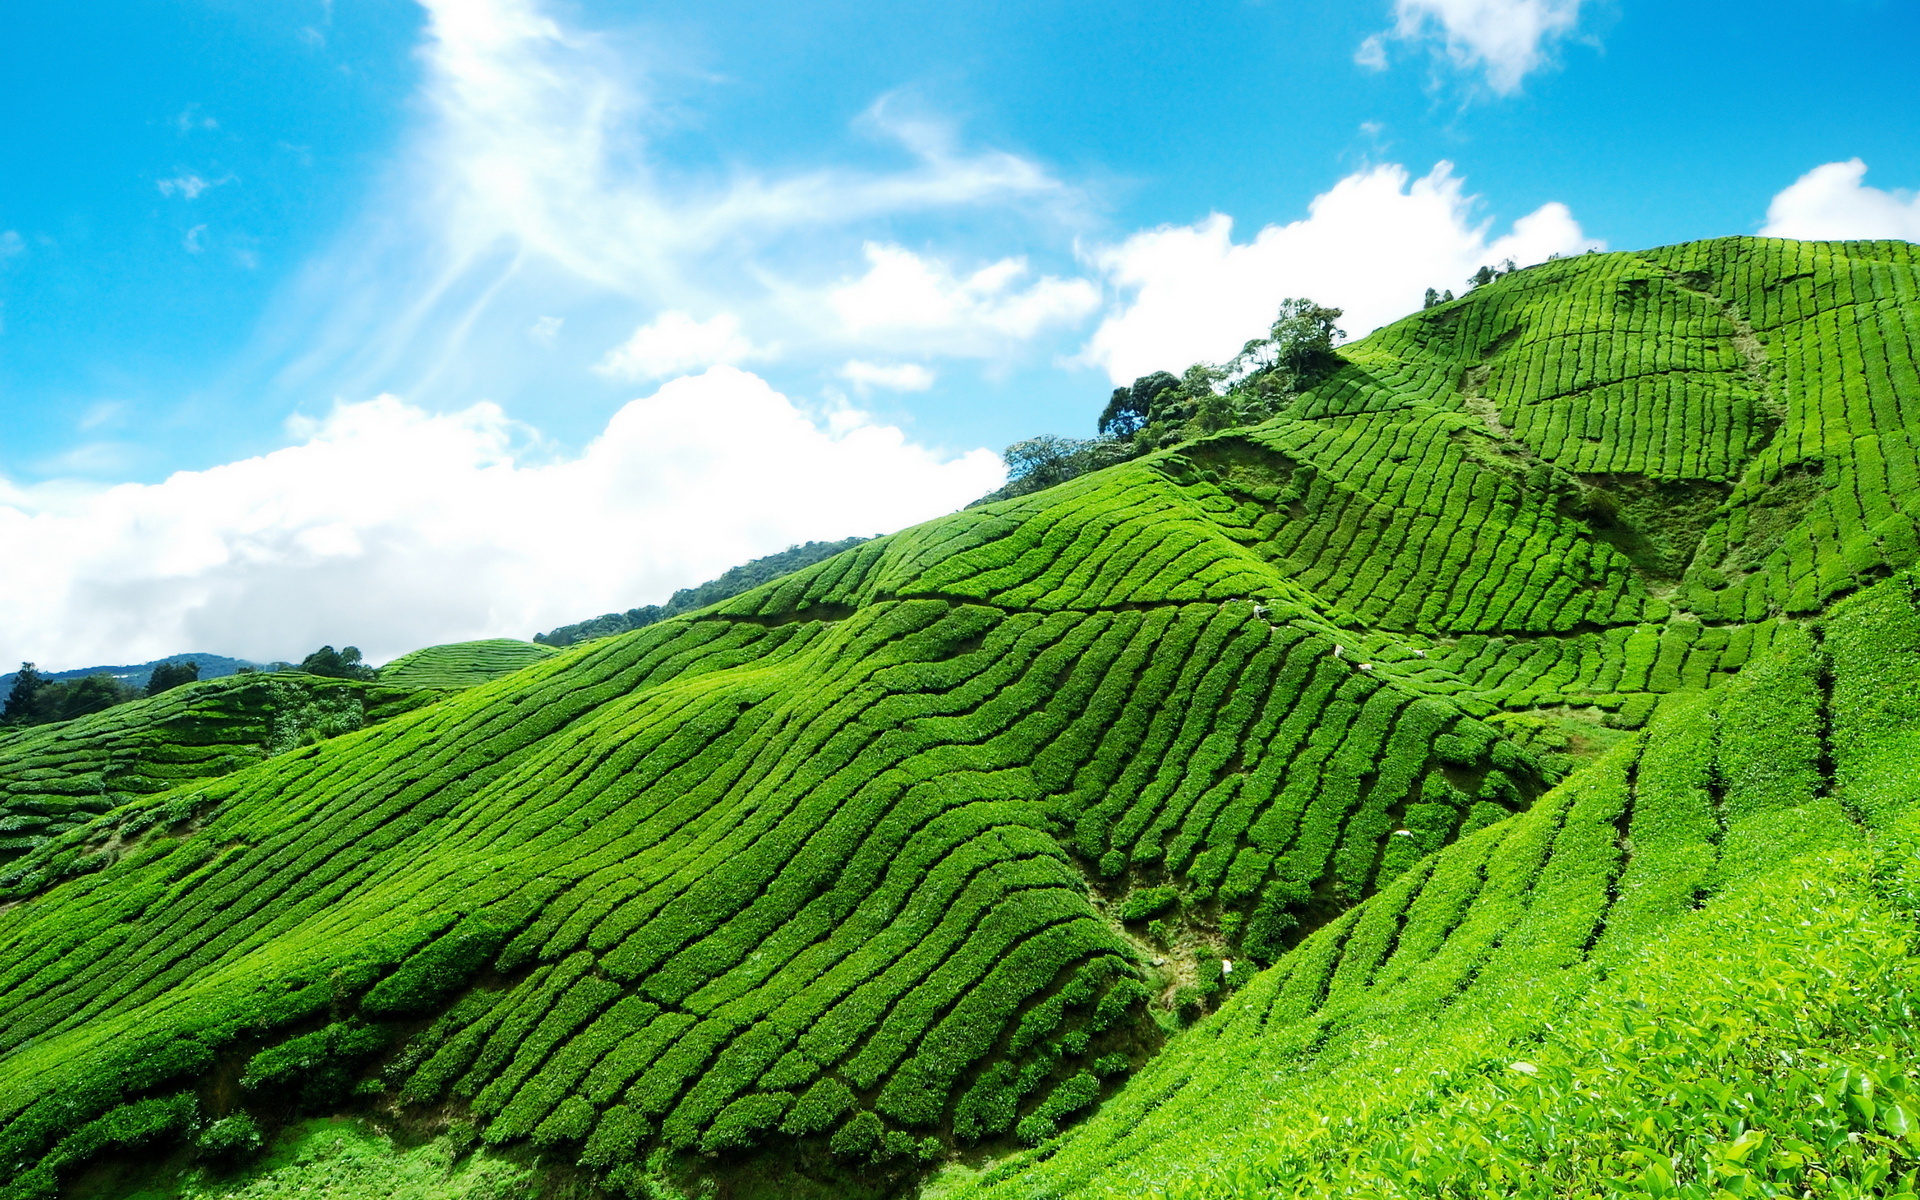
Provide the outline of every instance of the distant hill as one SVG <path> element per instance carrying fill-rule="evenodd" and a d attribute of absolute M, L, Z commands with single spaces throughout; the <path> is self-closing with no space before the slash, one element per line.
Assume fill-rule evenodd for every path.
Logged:
<path fill-rule="evenodd" d="M 556 651 L 549 647 L 512 639 L 500 638 L 431 647 L 409 653 L 385 665 L 378 673 L 379 682 L 390 687 L 409 688 L 458 689 L 487 682 L 554 655 Z"/>
<path fill-rule="evenodd" d="M 1920 1174 L 1920 955 L 1920 250 L 1904 243 L 1727 239 L 1553 261 L 1508 275 L 1340 348 L 1340 364 L 1266 418 L 835 552 L 722 600 L 542 659 L 507 642 L 437 648 L 370 682 L 241 676 L 0 738 L 0 829 L 18 840 L 0 867 L 0 1200 L 181 1195 L 168 1176 L 324 1118 L 364 1117 L 469 1165 L 508 1162 L 550 1171 L 525 1197 L 621 1197 L 1311 1200 L 1351 1196 L 1908 1196 Z M 221 1189 L 222 1195 L 424 1196 L 370 1152 L 334 1182 Z M 240 1172 L 287 1167 L 283 1141 Z"/>
<path fill-rule="evenodd" d="M 200 664 L 200 679 L 207 680 L 236 674 L 242 668 L 264 669 L 268 665 L 247 660 L 200 652 L 170 655 L 136 665 L 98 666 L 59 671 L 41 671 L 45 677 L 56 682 L 106 674 L 121 682 L 137 687 L 145 687 L 154 669 L 163 663 L 191 661 Z M 9 695 L 19 672 L 15 671 L 0 675 L 0 701 Z"/>
<path fill-rule="evenodd" d="M 561 648 L 585 641 L 632 631 L 730 598 L 762 584 L 810 566 L 872 539 L 854 537 L 836 542 L 808 542 L 733 568 L 715 579 L 691 588 L 677 590 L 664 605 L 650 605 L 605 615 L 534 636 L 534 643 Z"/>

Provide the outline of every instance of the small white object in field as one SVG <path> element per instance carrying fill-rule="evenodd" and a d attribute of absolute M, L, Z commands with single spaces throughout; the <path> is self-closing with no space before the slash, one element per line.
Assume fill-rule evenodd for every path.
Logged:
<path fill-rule="evenodd" d="M 1230 974 L 1234 968 L 1231 960 L 1223 960 L 1222 966 L 1223 970 L 1223 974 Z"/>
<path fill-rule="evenodd" d="M 1358 669 L 1365 671 L 1371 671 L 1372 665 L 1369 663 L 1362 663 L 1358 664 Z"/>

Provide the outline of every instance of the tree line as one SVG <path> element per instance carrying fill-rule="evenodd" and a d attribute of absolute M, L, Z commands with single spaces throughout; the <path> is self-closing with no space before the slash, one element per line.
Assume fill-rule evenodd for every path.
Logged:
<path fill-rule="evenodd" d="M 163 662 L 155 667 L 144 687 L 128 683 L 104 672 L 69 680 L 56 680 L 39 671 L 33 662 L 23 662 L 9 694 L 0 710 L 0 727 L 38 726 L 87 716 L 124 703 L 155 696 L 199 680 L 200 664 L 190 659 Z M 360 649 L 350 646 L 337 650 L 329 644 L 306 656 L 300 664 L 278 663 L 269 668 L 329 677 L 372 680 L 378 672 L 363 662 Z M 238 674 L 254 674 L 257 668 L 241 667 Z"/>
<path fill-rule="evenodd" d="M 1115 388 L 1097 422 L 1097 437 L 1081 439 L 1044 435 L 1012 444 L 1002 455 L 1008 469 L 1008 483 L 975 504 L 1026 495 L 1093 471 L 1207 434 L 1258 423 L 1276 415 L 1287 402 L 1343 364 L 1333 345 L 1345 333 L 1336 326 L 1344 311 L 1301 298 L 1284 300 L 1266 335 L 1248 341 L 1234 358 L 1223 364 L 1195 363 L 1178 376 L 1163 370 L 1136 379 L 1130 386 Z"/>
<path fill-rule="evenodd" d="M 1345 310 L 1321 305 L 1308 298 L 1284 299 L 1266 335 L 1247 341 L 1237 356 L 1223 364 L 1195 363 L 1179 375 L 1159 370 L 1114 390 L 1097 423 L 1097 437 L 1085 439 L 1043 435 L 1014 443 L 1003 452 L 1009 482 L 968 507 L 1025 495 L 1153 451 L 1230 428 L 1257 424 L 1279 413 L 1287 402 L 1344 365 L 1334 346 L 1346 334 L 1335 325 Z M 1496 266 L 1481 265 L 1466 281 L 1471 291 L 1519 271 L 1510 258 Z M 1454 292 L 1427 288 L 1423 310 L 1455 300 Z"/>

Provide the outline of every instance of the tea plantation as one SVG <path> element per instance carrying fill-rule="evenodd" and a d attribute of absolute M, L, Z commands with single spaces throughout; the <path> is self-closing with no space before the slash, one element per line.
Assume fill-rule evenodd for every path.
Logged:
<path fill-rule="evenodd" d="M 551 656 L 555 652 L 543 645 L 501 638 L 431 647 L 410 653 L 385 665 L 378 674 L 379 682 L 391 688 L 414 689 L 459 689 L 490 681 Z"/>
<path fill-rule="evenodd" d="M 1573 1192 L 1887 1194 L 1920 1163 L 1876 1094 L 1920 1122 L 1904 1038 L 1920 659 L 1915 593 L 1920 274 L 1911 245 L 1730 239 L 1543 263 L 1343 347 L 1344 366 L 1271 419 L 868 542 L 702 610 L 559 652 L 512 641 L 437 648 L 395 662 L 372 685 L 240 676 L 0 739 L 0 1197 L 52 1197 L 105 1161 L 175 1171 L 314 1116 L 350 1113 L 618 1194 L 890 1195 L 915 1188 L 1009 1196 Z M 1787 1127 L 1816 1093 L 1831 1120 Z M 1744 1101 L 1700 1088 L 1750 1078 Z M 1673 1101 L 1635 1109 L 1652 1077 Z"/>

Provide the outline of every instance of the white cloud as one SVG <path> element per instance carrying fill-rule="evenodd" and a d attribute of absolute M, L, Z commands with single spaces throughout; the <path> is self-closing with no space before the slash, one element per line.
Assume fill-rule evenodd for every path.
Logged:
<path fill-rule="evenodd" d="M 864 116 L 866 128 L 906 150 L 912 165 L 889 173 L 820 169 L 774 178 L 743 171 L 709 185 L 664 183 L 648 158 L 639 129 L 659 122 L 660 110 L 643 92 L 645 75 L 609 57 L 605 42 L 565 29 L 530 0 L 420 0 L 428 12 L 428 97 L 438 118 L 427 147 L 458 252 L 472 253 L 505 237 L 587 279 L 621 291 L 690 286 L 681 269 L 690 258 L 822 225 L 847 225 L 862 218 L 1063 191 L 1059 183 L 1029 160 L 999 151 L 968 152 L 939 124 L 903 113 L 896 102 L 882 100 Z"/>
<path fill-rule="evenodd" d="M 399 387 L 420 396 L 456 396 L 483 387 L 495 394 L 523 367 L 496 351 L 495 329 L 522 330 L 542 312 L 642 307 L 649 311 L 732 312 L 761 335 L 794 347 L 836 340 L 824 294 L 874 229 L 905 215 L 943 221 L 983 210 L 1041 212 L 1061 222 L 1081 204 L 1076 193 L 1028 157 L 975 145 L 899 96 L 883 97 L 851 123 L 858 159 L 892 158 L 882 165 L 759 169 L 722 149 L 723 170 L 690 166 L 655 148 L 663 134 L 685 134 L 687 98 L 668 93 L 693 77 L 676 64 L 674 47 L 597 34 L 551 15 L 542 0 L 419 0 L 427 15 L 421 50 L 423 117 L 381 194 L 333 253 L 318 257 L 272 328 L 281 344 L 267 353 L 292 359 L 285 376 L 354 396 Z M 841 341 L 819 355 L 830 364 L 856 349 Z"/>
<path fill-rule="evenodd" d="M 1232 219 L 1218 213 L 1192 226 L 1169 226 L 1143 232 L 1095 254 L 1095 263 L 1128 299 L 1102 322 L 1083 350 L 1083 359 L 1103 366 L 1116 384 L 1159 369 L 1178 372 L 1195 361 L 1224 361 L 1268 327 L 1282 299 L 1303 295 L 1347 311 L 1341 326 L 1356 337 L 1418 308 L 1426 287 L 1460 290 L 1475 268 L 1510 258 L 1522 266 L 1604 244 L 1586 237 L 1564 204 L 1550 203 L 1517 220 L 1509 234 L 1489 240 L 1492 221 L 1473 221 L 1474 198 L 1463 194 L 1463 180 L 1443 161 L 1417 180 L 1399 165 L 1384 165 L 1348 176 L 1312 201 L 1306 219 L 1264 228 L 1247 244 L 1232 241 Z"/>
<path fill-rule="evenodd" d="M 527 332 L 529 337 L 538 344 L 549 347 L 553 345 L 564 323 L 563 318 L 549 315 L 539 316 L 528 328 Z"/>
<path fill-rule="evenodd" d="M 233 181 L 234 177 L 230 175 L 210 181 L 194 173 L 187 172 L 174 177 L 156 181 L 158 189 L 163 196 L 173 196 L 177 194 L 188 200 L 196 199 L 205 192 Z"/>
<path fill-rule="evenodd" d="M 0 479 L 0 555 L 35 570 L 0 574 L 0 663 L 29 659 L 58 668 L 138 659 L 196 649 L 260 658 L 294 657 L 324 642 L 360 645 L 376 662 L 422 645 L 483 636 L 515 636 L 648 601 L 800 540 L 878 533 L 947 512 L 1000 484 L 1002 464 L 984 449 L 949 458 L 907 441 L 901 430 L 851 415 L 824 429 L 753 374 L 718 366 L 625 405 L 580 456 L 547 464 L 528 462 L 518 448 L 525 432 L 492 403 L 435 416 L 391 397 L 337 407 L 327 418 L 294 427 L 300 443 L 264 456 L 173 476 L 158 484 L 80 490 L 71 484 L 21 487 Z"/>
<path fill-rule="evenodd" d="M 625 380 L 651 380 L 717 365 L 735 365 L 768 354 L 755 346 L 742 334 L 739 319 L 726 312 L 700 323 L 685 312 L 665 312 L 652 323 L 639 327 L 627 341 L 609 351 L 593 369 L 601 374 Z"/>
<path fill-rule="evenodd" d="M 20 234 L 14 230 L 0 231 L 0 260 L 25 253 L 26 246 Z"/>
<path fill-rule="evenodd" d="M 1394 0 L 1395 24 L 1387 34 L 1368 37 L 1355 54 L 1356 63 L 1376 70 L 1388 65 L 1386 39 L 1432 43 L 1456 69 L 1484 73 L 1487 85 L 1498 94 L 1515 93 L 1527 75 L 1548 64 L 1557 45 L 1576 30 L 1583 0 Z"/>
<path fill-rule="evenodd" d="M 208 227 L 205 223 L 190 227 L 183 240 L 183 248 L 190 253 L 197 254 L 203 252 L 205 248 L 203 238 Z"/>
<path fill-rule="evenodd" d="M 1005 258 L 962 276 L 944 262 L 924 258 L 904 248 L 869 242 L 865 247 L 867 273 L 832 289 L 827 300 L 848 334 L 856 339 L 937 348 L 942 353 L 987 355 L 1046 330 L 1081 320 L 1098 308 L 1101 293 L 1090 281 L 1043 276 L 1022 287 L 1031 271 L 1023 258 Z"/>
<path fill-rule="evenodd" d="M 858 360 L 849 360 L 840 370 L 839 375 L 853 384 L 857 390 L 864 392 L 876 388 L 905 392 L 929 390 L 935 381 L 935 374 L 925 366 L 913 363 L 893 364 L 879 364 Z"/>
<path fill-rule="evenodd" d="M 1920 242 L 1920 195 L 1901 191 L 1888 191 L 1863 185 L 1868 166 L 1859 158 L 1821 165 L 1808 172 L 1772 199 L 1761 235 L 1813 240 L 1899 239 Z"/>

